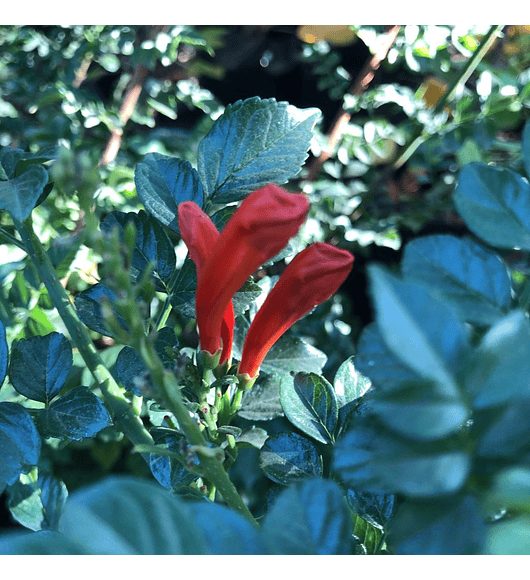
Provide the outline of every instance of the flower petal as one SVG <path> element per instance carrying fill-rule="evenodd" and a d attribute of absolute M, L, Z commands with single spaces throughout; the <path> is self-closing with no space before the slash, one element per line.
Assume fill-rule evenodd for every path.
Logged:
<path fill-rule="evenodd" d="M 323 302 L 338 290 L 351 271 L 354 257 L 348 252 L 324 243 L 315 243 L 297 255 L 287 267 L 255 316 L 246 336 L 239 368 L 239 375 L 248 374 L 251 378 L 256 376 L 263 360 L 270 349 L 285 331 L 317 305 Z"/>
<path fill-rule="evenodd" d="M 201 348 L 213 354 L 219 347 L 219 338 L 224 311 L 234 294 L 257 268 L 277 254 L 297 232 L 304 221 L 309 210 L 309 202 L 303 195 L 290 193 L 275 185 L 269 185 L 254 192 L 245 199 L 226 225 L 213 249 L 209 255 L 199 280 L 196 297 L 197 320 L 201 342 Z"/>

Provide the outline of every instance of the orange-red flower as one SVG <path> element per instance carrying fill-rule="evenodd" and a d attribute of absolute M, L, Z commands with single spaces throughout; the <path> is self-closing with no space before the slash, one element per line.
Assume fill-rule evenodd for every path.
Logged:
<path fill-rule="evenodd" d="M 188 201 L 180 204 L 178 208 L 179 216 L 179 223 L 181 235 L 188 248 L 191 259 L 194 261 L 199 279 L 212 249 L 219 238 L 220 234 L 211 220 L 194 202 Z M 222 350 L 219 362 L 222 363 L 230 359 L 232 347 L 235 317 L 232 300 L 230 300 L 224 312 L 220 332 L 222 344 Z"/>
<path fill-rule="evenodd" d="M 245 340 L 239 370 L 240 375 L 249 375 L 250 379 L 255 378 L 264 359 L 269 350 L 285 331 L 317 305 L 324 301 L 337 291 L 352 269 L 353 257 L 349 252 L 324 243 L 315 243 L 297 255 L 286 268 L 253 319 Z"/>
<path fill-rule="evenodd" d="M 202 350 L 214 356 L 221 352 L 220 363 L 230 359 L 234 325 L 232 297 L 256 269 L 279 253 L 304 222 L 309 209 L 309 203 L 303 195 L 290 193 L 275 185 L 269 185 L 254 192 L 243 201 L 220 234 L 206 214 L 194 202 L 182 202 L 179 207 L 179 223 L 182 236 L 197 267 L 196 313 Z M 239 371 L 242 385 L 247 388 L 252 384 L 269 349 L 288 328 L 313 308 L 336 292 L 352 268 L 353 256 L 348 252 L 323 243 L 317 243 L 307 248 L 292 260 L 268 296 L 253 320 L 245 341 Z"/>

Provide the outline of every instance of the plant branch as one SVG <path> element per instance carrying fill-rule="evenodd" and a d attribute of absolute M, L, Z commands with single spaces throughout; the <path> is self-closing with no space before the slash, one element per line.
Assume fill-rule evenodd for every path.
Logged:
<path fill-rule="evenodd" d="M 347 93 L 356 96 L 361 95 L 366 89 L 372 80 L 381 63 L 386 57 L 389 51 L 396 39 L 401 27 L 400 25 L 394 25 L 386 35 L 380 47 L 365 64 Z M 313 160 L 309 168 L 308 181 L 313 181 L 317 176 L 321 169 L 323 164 L 332 156 L 342 136 L 344 130 L 351 118 L 351 114 L 345 111 L 342 107 L 332 123 L 332 127 L 328 135 L 328 143 L 317 158 Z"/>
<path fill-rule="evenodd" d="M 95 380 L 103 395 L 104 401 L 125 434 L 134 445 L 151 445 L 155 442 L 123 393 L 121 388 L 102 361 L 85 327 L 79 319 L 75 310 L 58 278 L 50 260 L 33 229 L 30 216 L 24 223 L 14 220 L 16 228 L 22 240 L 31 259 L 38 270 L 41 279 L 48 291 L 50 297 L 65 325 L 74 344 L 78 349 Z"/>

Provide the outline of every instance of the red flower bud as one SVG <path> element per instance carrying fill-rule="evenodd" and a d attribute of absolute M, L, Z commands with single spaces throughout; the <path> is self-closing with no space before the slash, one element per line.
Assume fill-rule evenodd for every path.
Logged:
<path fill-rule="evenodd" d="M 198 205 L 190 201 L 180 203 L 178 208 L 179 216 L 179 226 L 182 238 L 186 244 L 191 258 L 194 262 L 197 270 L 197 278 L 200 279 L 209 255 L 220 236 L 218 231 L 212 221 L 201 209 Z M 233 304 L 230 300 L 224 312 L 220 332 L 222 344 L 222 350 L 219 363 L 230 360 L 233 340 L 234 324 L 234 313 Z"/>
<path fill-rule="evenodd" d="M 324 243 L 315 243 L 296 256 L 287 267 L 255 316 L 246 336 L 239 368 L 239 374 L 255 378 L 263 360 L 270 349 L 285 331 L 317 305 L 324 301 L 337 291 L 352 269 L 353 257 L 349 252 Z"/>
<path fill-rule="evenodd" d="M 220 345 L 220 336 L 223 317 L 230 300 L 253 272 L 283 249 L 291 237 L 295 235 L 305 219 L 309 209 L 309 202 L 303 195 L 290 193 L 275 185 L 268 185 L 250 194 L 242 203 L 228 222 L 217 241 L 211 248 L 198 281 L 196 296 L 196 315 L 202 349 L 214 354 Z"/>

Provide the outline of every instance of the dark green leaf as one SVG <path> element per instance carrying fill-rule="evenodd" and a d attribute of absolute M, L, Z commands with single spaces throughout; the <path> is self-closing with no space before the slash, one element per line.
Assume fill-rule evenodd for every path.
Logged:
<path fill-rule="evenodd" d="M 342 407 L 361 398 L 367 392 L 371 385 L 370 381 L 356 370 L 354 363 L 354 357 L 352 356 L 341 364 L 334 378 L 334 389 L 339 407 Z"/>
<path fill-rule="evenodd" d="M 63 334 L 53 332 L 44 336 L 36 336 L 18 341 L 11 350 L 11 358 L 9 374 L 12 385 L 19 393 L 30 399 L 48 404 L 59 392 L 63 386 L 73 363 L 72 349 L 69 342 Z"/>
<path fill-rule="evenodd" d="M 202 502 L 190 504 L 189 509 L 198 527 L 201 530 L 206 543 L 206 553 L 216 555 L 262 555 L 266 553 L 261 536 L 250 522 L 237 513 L 219 504 Z"/>
<path fill-rule="evenodd" d="M 392 352 L 384 341 L 377 323 L 371 323 L 363 329 L 357 347 L 357 352 L 355 358 L 355 365 L 358 371 L 369 378 L 375 384 L 377 388 L 386 391 L 391 391 L 397 388 L 404 382 L 411 382 L 419 379 L 419 375 L 413 371 L 406 365 Z"/>
<path fill-rule="evenodd" d="M 320 476 L 322 472 L 322 459 L 315 445 L 305 437 L 292 432 L 284 432 L 268 437 L 260 451 L 260 465 L 265 474 L 274 481 L 283 485 L 287 485 L 299 479 L 314 476 Z"/>
<path fill-rule="evenodd" d="M 45 168 L 40 165 L 32 165 L 17 177 L 4 181 L 0 181 L 0 210 L 7 210 L 13 218 L 21 222 L 27 219 L 36 205 L 48 181 L 48 174 Z"/>
<path fill-rule="evenodd" d="M 350 542 L 352 523 L 342 491 L 333 481 L 319 479 L 312 479 L 307 481 L 297 483 L 280 494 L 266 516 L 262 528 L 263 535 L 269 552 L 276 555 L 349 555 L 351 546 Z"/>
<path fill-rule="evenodd" d="M 186 161 L 156 153 L 150 153 L 145 156 L 144 160 L 137 165 L 135 171 L 135 182 L 138 195 L 148 212 L 162 223 L 175 232 L 179 234 L 178 217 L 178 206 L 181 202 L 191 200 L 202 208 L 204 195 L 203 188 L 196 170 Z"/>
<path fill-rule="evenodd" d="M 21 473 L 36 465 L 40 455 L 41 441 L 39 435 L 31 417 L 27 410 L 19 404 L 8 402 L 0 402 L 0 448 L 2 452 L 2 461 L 0 461 L 0 491 L 4 489 L 6 485 L 15 483 Z"/>
<path fill-rule="evenodd" d="M 35 531 L 47 529 L 57 530 L 60 516 L 68 495 L 67 489 L 64 483 L 50 476 L 43 476 L 35 477 L 36 469 L 28 475 L 22 474 L 17 482 L 7 489 L 8 497 L 8 507 L 14 519 L 25 527 Z"/>
<path fill-rule="evenodd" d="M 444 299 L 457 309 L 462 319 L 472 323 L 489 325 L 496 321 L 511 305 L 511 285 L 507 270 L 498 255 L 469 238 L 459 238 L 449 235 L 434 235 L 413 240 L 406 245 L 402 262 L 402 269 L 404 276 L 425 282 L 443 296 Z"/>
<path fill-rule="evenodd" d="M 280 399 L 285 414 L 292 424 L 305 433 L 316 440 L 326 444 L 333 443 L 338 422 L 338 407 L 334 389 L 325 378 L 313 373 L 297 373 L 293 376 L 287 375 L 280 381 Z"/>
<path fill-rule="evenodd" d="M 174 492 L 191 483 L 196 477 L 187 470 L 185 466 L 176 459 L 166 456 L 151 454 L 149 456 L 149 466 L 154 477 L 162 486 Z M 155 442 L 163 448 L 176 453 L 180 452 L 180 445 L 186 441 L 183 437 L 165 433 L 158 434 L 156 430 L 152 434 Z"/>
<path fill-rule="evenodd" d="M 158 484 L 132 477 L 118 477 L 114 476 L 73 493 L 67 502 L 61 524 L 62 531 L 70 540 L 80 544 L 92 553 L 100 555 L 170 555 L 189 554 L 198 555 L 206 553 L 206 545 L 186 505 Z"/>
<path fill-rule="evenodd" d="M 248 391 L 243 394 L 242 405 L 238 415 L 245 419 L 252 421 L 267 421 L 283 415 L 283 410 L 280 402 L 279 383 L 279 378 L 268 376 L 263 377 L 265 378 L 260 378 L 258 382 Z"/>
<path fill-rule="evenodd" d="M 274 99 L 262 99 L 255 97 L 228 106 L 208 134 L 201 142 L 198 149 L 198 172 L 203 183 L 206 195 L 216 203 L 228 203 L 242 199 L 251 192 L 269 183 L 282 184 L 297 174 L 306 158 L 312 136 L 312 130 L 320 115 L 317 109 L 298 109 L 285 102 L 278 102 Z"/>
<path fill-rule="evenodd" d="M 521 311 L 514 311 L 498 322 L 484 337 L 477 351 L 475 361 L 466 378 L 466 387 L 473 397 L 473 406 L 478 409 L 496 406 L 530 396 L 530 324 L 526 315 Z"/>
<path fill-rule="evenodd" d="M 347 499 L 348 503 L 354 512 L 368 522 L 374 527 L 383 530 L 394 512 L 395 502 L 395 496 L 390 494 L 376 494 L 368 492 L 362 492 L 350 489 L 347 493 Z"/>
<path fill-rule="evenodd" d="M 458 212 L 472 232 L 489 244 L 495 247 L 509 249 L 513 248 L 530 249 L 530 206 L 528 202 L 530 195 L 530 185 L 522 177 L 509 169 L 491 166 L 481 163 L 471 163 L 462 168 L 457 186 L 454 193 L 454 202 Z"/>
<path fill-rule="evenodd" d="M 470 496 L 459 496 L 432 500 L 409 500 L 401 506 L 389 524 L 389 533 L 388 542 L 390 546 L 397 554 L 406 555 L 471 555 L 480 553 L 485 539 L 486 529 L 480 507 L 476 499 Z"/>
<path fill-rule="evenodd" d="M 79 318 L 89 328 L 105 336 L 112 336 L 111 331 L 107 327 L 101 308 L 102 302 L 107 301 L 111 306 L 116 299 L 116 294 L 102 283 L 98 283 L 79 293 L 75 299 L 75 304 Z M 123 328 L 127 330 L 127 325 L 123 319 L 118 313 L 114 312 L 118 321 Z"/>
<path fill-rule="evenodd" d="M 462 487 L 469 473 L 470 461 L 468 454 L 460 450 L 440 449 L 436 447 L 418 446 L 404 440 L 400 440 L 394 433 L 387 433 L 381 425 L 360 424 L 347 432 L 337 443 L 334 448 L 333 469 L 351 488 L 361 491 L 369 491 L 375 493 L 402 493 L 414 497 L 425 497 L 453 493 Z"/>
<path fill-rule="evenodd" d="M 424 285 L 399 279 L 378 266 L 372 266 L 369 270 L 371 285 L 371 292 L 375 302 L 377 322 L 384 340 L 392 352 L 408 366 L 422 377 L 434 381 L 441 396 L 452 398 L 458 396 L 458 388 L 454 377 L 469 342 L 468 330 L 447 305 L 428 291 Z"/>
<path fill-rule="evenodd" d="M 100 225 L 102 232 L 110 232 L 114 227 L 118 228 L 122 239 L 125 228 L 128 223 L 132 223 L 136 230 L 136 237 L 133 252 L 131 270 L 134 280 L 140 279 L 142 274 L 147 268 L 150 263 L 153 267 L 157 291 L 167 291 L 167 287 L 175 269 L 176 260 L 174 246 L 161 225 L 154 219 L 149 216 L 144 210 L 137 213 L 132 212 L 126 213 L 118 211 L 111 212 Z"/>
<path fill-rule="evenodd" d="M 2 321 L 0 319 L 0 388 L 2 385 L 4 380 L 7 373 L 8 363 L 8 347 L 6 337 L 6 332 L 5 327 Z"/>
<path fill-rule="evenodd" d="M 58 556 L 69 555 L 92 555 L 92 552 L 87 548 L 82 546 L 76 542 L 69 539 L 62 534 L 52 531 L 44 530 L 37 532 L 13 532 L 0 535 L 0 554 L 20 556 L 25 555 L 54 555 Z"/>
<path fill-rule="evenodd" d="M 149 373 L 147 367 L 138 353 L 131 346 L 124 346 L 121 350 L 116 360 L 116 365 L 115 369 L 118 379 L 127 390 L 131 391 L 138 396 L 144 396 L 151 399 L 153 395 L 151 391 L 151 384 L 148 378 Z"/>
<path fill-rule="evenodd" d="M 44 437 L 66 438 L 78 441 L 85 438 L 93 437 L 100 431 L 111 424 L 111 419 L 102 401 L 86 387 L 76 387 L 63 396 L 53 401 L 48 408 L 40 410 L 36 420 L 40 430 Z"/>

